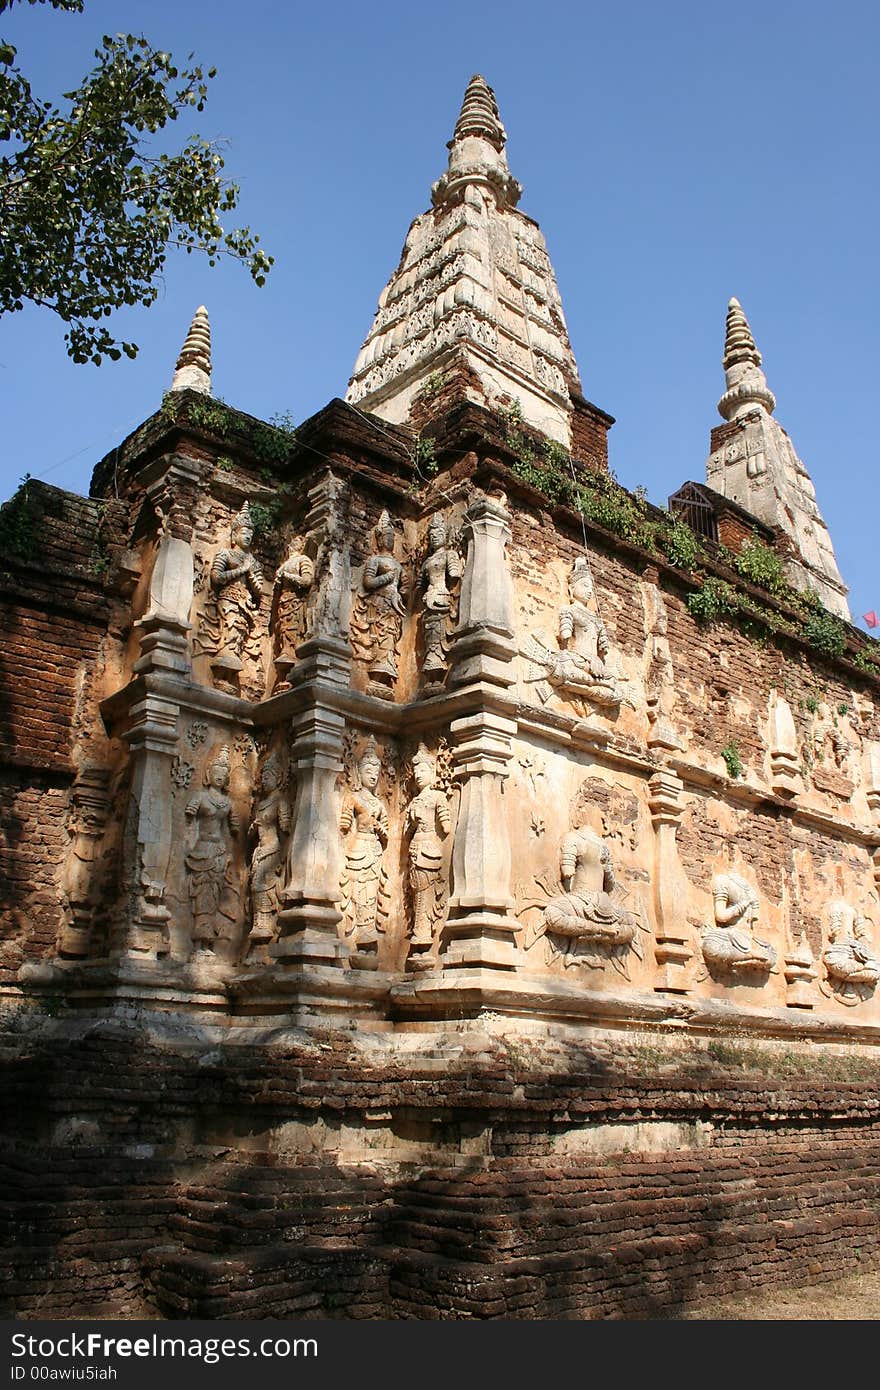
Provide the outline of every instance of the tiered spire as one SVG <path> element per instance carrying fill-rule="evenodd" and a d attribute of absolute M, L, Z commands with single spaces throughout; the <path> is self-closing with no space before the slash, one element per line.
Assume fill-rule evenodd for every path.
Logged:
<path fill-rule="evenodd" d="M 761 368 L 762 358 L 739 300 L 732 298 L 728 304 L 723 362 L 727 387 L 717 406 L 726 423 L 712 432 L 711 451 L 707 464 L 707 483 L 788 538 L 787 576 L 797 588 L 815 590 L 829 610 L 848 620 L 847 590 L 838 569 L 830 536 L 817 504 L 813 484 L 784 429 L 771 417 L 777 403 Z"/>
<path fill-rule="evenodd" d="M 188 389 L 211 395 L 211 336 L 207 308 L 203 305 L 197 308 L 178 359 L 171 387 L 172 391 Z"/>
<path fill-rule="evenodd" d="M 527 424 L 571 447 L 572 390 L 580 394 L 577 368 L 566 329 L 558 288 L 543 238 L 536 224 L 516 209 L 522 189 L 510 172 L 505 153 L 506 136 L 493 91 L 479 74 L 469 81 L 449 149 L 448 168 L 432 189 L 432 209 L 414 220 L 399 264 L 381 297 L 378 312 L 356 363 L 346 399 L 395 423 L 409 422 L 414 404 L 429 382 L 456 380 L 467 398 L 492 407 L 518 400 Z"/>
<path fill-rule="evenodd" d="M 738 300 L 732 297 L 728 305 L 723 363 L 728 388 L 717 405 L 722 418 L 731 420 L 759 406 L 772 415 L 777 401 L 768 387 L 764 373 L 761 369 L 762 357 L 756 346 L 748 321 Z"/>

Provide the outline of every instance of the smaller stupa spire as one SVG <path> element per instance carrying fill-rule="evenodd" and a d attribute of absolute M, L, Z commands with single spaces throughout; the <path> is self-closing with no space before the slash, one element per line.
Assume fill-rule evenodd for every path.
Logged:
<path fill-rule="evenodd" d="M 211 334 L 207 308 L 203 305 L 198 307 L 194 315 L 186 338 L 178 358 L 171 388 L 172 392 L 187 389 L 211 395 Z"/>
<path fill-rule="evenodd" d="M 761 366 L 762 358 L 757 348 L 750 326 L 739 301 L 735 297 L 730 299 L 728 304 L 723 364 L 728 388 L 718 403 L 719 412 L 726 421 L 747 413 L 757 406 L 772 414 L 776 404 L 775 397 L 769 389 Z"/>
<path fill-rule="evenodd" d="M 499 210 L 515 207 L 522 193 L 522 187 L 510 173 L 505 153 L 506 131 L 500 119 L 497 102 L 493 91 L 481 75 L 476 74 L 469 81 L 452 138 L 448 143 L 449 155 L 448 168 L 432 188 L 432 200 L 435 208 L 445 208 L 462 199 L 468 186 L 482 187 L 490 191 Z"/>

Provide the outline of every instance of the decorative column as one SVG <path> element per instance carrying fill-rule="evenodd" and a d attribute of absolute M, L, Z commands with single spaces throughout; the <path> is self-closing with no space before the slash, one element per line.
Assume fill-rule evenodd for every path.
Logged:
<path fill-rule="evenodd" d="M 812 986 L 816 973 L 814 957 L 805 933 L 800 935 L 784 956 L 784 976 L 786 983 L 786 1004 L 788 1008 L 812 1009 L 814 1005 Z"/>
<path fill-rule="evenodd" d="M 338 938 L 340 884 L 343 850 L 339 829 L 342 793 L 338 781 L 343 768 L 344 717 L 317 703 L 293 718 L 292 729 L 294 742 L 290 768 L 298 780 L 285 883 L 280 895 L 279 940 L 268 948 L 270 957 L 288 964 L 342 966 L 351 950 Z"/>
<path fill-rule="evenodd" d="M 453 768 L 462 790 L 452 854 L 452 893 L 441 958 L 444 969 L 478 966 L 511 971 L 517 965 L 516 922 L 512 916 L 511 855 L 503 791 L 511 760 L 515 721 L 485 709 L 452 722 Z M 467 554 L 459 607 L 459 619 L 450 654 L 449 687 L 481 681 L 491 688 L 509 687 L 515 680 L 514 604 L 512 583 L 504 551 L 512 533 L 504 499 L 478 495 L 464 514 Z"/>
<path fill-rule="evenodd" d="M 771 707 L 769 735 L 770 761 L 770 773 L 772 788 L 777 795 L 790 798 L 803 791 L 803 784 L 800 774 L 796 730 L 793 715 L 790 707 L 784 698 L 778 696 Z"/>
<path fill-rule="evenodd" d="M 450 653 L 449 688 L 480 680 L 504 688 L 516 680 L 511 660 L 515 657 L 513 588 L 504 550 L 511 536 L 509 517 L 504 500 L 481 495 L 466 509 L 464 533 L 467 541 L 467 555 L 459 605 L 459 618 Z"/>
<path fill-rule="evenodd" d="M 167 926 L 171 914 L 165 903 L 166 880 L 173 842 L 172 801 L 170 794 L 170 764 L 178 749 L 178 722 L 180 707 L 176 701 L 147 689 L 129 711 L 129 726 L 123 736 L 130 749 L 132 772 L 129 818 L 124 839 L 125 871 L 130 903 L 126 934 L 112 954 L 138 958 L 156 959 L 169 953 Z"/>
<path fill-rule="evenodd" d="M 511 970 L 519 963 L 516 941 L 518 924 L 511 914 L 514 900 L 511 890 L 511 853 L 505 807 L 504 782 L 508 775 L 516 722 L 487 711 L 453 721 L 450 730 L 453 741 L 453 769 L 461 784 L 461 799 L 452 852 L 453 891 L 444 935 L 445 947 L 441 959 L 444 968 L 477 967 Z"/>
<path fill-rule="evenodd" d="M 657 926 L 656 931 L 655 956 L 659 970 L 654 987 L 656 991 L 683 994 L 689 992 L 691 986 L 687 976 L 687 966 L 694 952 L 683 914 L 683 899 L 676 836 L 682 813 L 682 781 L 672 770 L 664 768 L 654 773 L 649 782 L 649 804 L 655 836 L 654 873 L 654 900 Z"/>

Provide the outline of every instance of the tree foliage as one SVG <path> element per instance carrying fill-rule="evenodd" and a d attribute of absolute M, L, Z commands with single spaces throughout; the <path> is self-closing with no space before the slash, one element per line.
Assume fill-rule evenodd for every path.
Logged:
<path fill-rule="evenodd" d="M 136 355 L 137 345 L 116 340 L 102 321 L 122 305 L 151 305 L 158 296 L 160 275 L 172 247 L 206 254 L 211 265 L 224 253 L 244 263 L 257 285 L 263 284 L 272 262 L 249 227 L 226 230 L 221 219 L 237 207 L 240 188 L 223 177 L 224 161 L 217 144 L 193 134 L 177 154 L 156 151 L 154 138 L 182 113 L 203 110 L 214 68 L 206 70 L 187 57 L 189 66 L 178 68 L 169 53 L 155 50 L 143 37 L 128 35 L 105 36 L 95 53 L 96 65 L 75 90 L 64 94 L 65 109 L 37 98 L 18 66 L 16 48 L 0 39 L 0 222 L 0 313 L 18 311 L 28 302 L 54 310 L 67 324 L 68 353 L 77 362 Z M 47 0 L 55 9 L 81 12 L 84 0 Z M 10 9 L 15 0 L 0 0 L 0 12 Z"/>

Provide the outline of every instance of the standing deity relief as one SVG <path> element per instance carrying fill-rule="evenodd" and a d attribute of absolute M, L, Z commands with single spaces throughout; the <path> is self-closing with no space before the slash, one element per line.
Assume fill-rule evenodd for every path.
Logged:
<path fill-rule="evenodd" d="M 437 948 L 440 932 L 445 921 L 449 893 L 446 842 L 451 831 L 452 817 L 449 796 L 441 783 L 444 779 L 438 767 L 438 759 L 421 743 L 413 759 L 413 776 L 417 790 L 407 806 L 404 819 L 405 834 L 408 838 L 408 880 L 411 912 L 409 969 L 419 969 L 431 964 Z"/>
<path fill-rule="evenodd" d="M 250 952 L 259 951 L 276 937 L 276 922 L 285 861 L 284 840 L 291 830 L 291 814 L 288 792 L 284 784 L 282 764 L 279 752 L 273 752 L 266 757 L 260 770 L 257 791 L 249 834 L 256 841 L 251 860 L 249 874 L 251 909 Z"/>
<path fill-rule="evenodd" d="M 296 661 L 296 649 L 308 635 L 312 594 L 316 573 L 315 563 L 299 538 L 293 537 L 289 544 L 287 557 L 277 570 L 274 584 L 270 619 L 276 680 L 276 687 L 286 684 L 289 671 Z"/>
<path fill-rule="evenodd" d="M 428 551 L 420 572 L 420 586 L 422 598 L 422 632 L 424 651 L 422 666 L 422 679 L 424 690 L 430 691 L 442 685 L 448 666 L 448 648 L 450 635 L 455 623 L 457 611 L 457 598 L 456 589 L 463 572 L 463 562 L 461 554 L 442 515 L 438 513 L 432 519 L 428 528 Z"/>
<path fill-rule="evenodd" d="M 367 693 L 385 699 L 392 699 L 398 672 L 397 660 L 405 610 L 403 593 L 404 581 L 402 563 L 394 557 L 395 534 L 389 514 L 385 509 L 371 534 L 372 549 L 364 564 L 352 611 L 350 632 L 354 661 L 366 668 L 368 678 Z"/>
<path fill-rule="evenodd" d="M 527 662 L 525 681 L 533 685 L 543 704 L 554 694 L 574 705 L 582 714 L 588 704 L 616 714 L 622 703 L 634 706 L 610 659 L 611 650 L 606 628 L 596 608 L 594 586 L 587 557 L 579 557 L 574 563 L 568 581 L 568 602 L 559 609 L 556 649 L 540 631 L 529 635 L 521 651 Z"/>
<path fill-rule="evenodd" d="M 233 865 L 233 841 L 240 833 L 240 820 L 229 794 L 230 778 L 230 749 L 225 745 L 208 760 L 204 774 L 205 789 L 195 794 L 186 805 L 185 816 L 194 826 L 194 835 L 185 853 L 189 900 L 192 918 L 192 942 L 197 951 L 211 952 L 228 960 L 234 958 L 240 910 L 240 886 Z"/>
<path fill-rule="evenodd" d="M 340 817 L 340 830 L 345 844 L 345 862 L 341 883 L 341 909 L 343 913 L 343 935 L 361 957 L 376 957 L 380 935 L 385 932 L 389 910 L 389 892 L 387 871 L 384 861 L 389 835 L 389 820 L 387 806 L 377 792 L 382 771 L 382 762 L 375 739 L 370 736 L 358 755 L 342 805 Z"/>
<path fill-rule="evenodd" d="M 62 876 L 61 890 L 63 916 L 58 948 L 63 957 L 85 957 L 92 948 L 92 931 L 95 912 L 101 898 L 104 881 L 104 838 L 110 811 L 109 770 L 87 763 L 78 774 L 72 790 L 68 829 L 71 838 Z"/>
<path fill-rule="evenodd" d="M 216 686 L 238 693 L 242 672 L 246 670 L 246 660 L 256 669 L 260 660 L 258 621 L 262 597 L 263 576 L 260 564 L 252 549 L 254 530 L 249 505 L 246 501 L 241 510 L 232 520 L 230 527 L 230 545 L 219 550 L 214 557 L 209 574 L 209 596 L 205 605 L 194 649 L 195 654 L 208 653 Z"/>
<path fill-rule="evenodd" d="M 563 836 L 559 846 L 558 881 L 552 881 L 545 875 L 534 877 L 539 896 L 523 897 L 520 911 L 526 918 L 522 939 L 523 950 L 542 952 L 545 966 L 601 971 L 608 964 L 629 981 L 629 952 L 642 960 L 644 953 L 641 936 L 649 932 L 641 902 L 627 908 L 628 893 L 616 878 L 608 842 L 588 822 L 599 823 L 598 807 L 592 801 L 589 784 L 584 784 L 575 798 L 571 815 L 572 829 Z M 536 919 L 529 914 L 540 912 Z"/>

